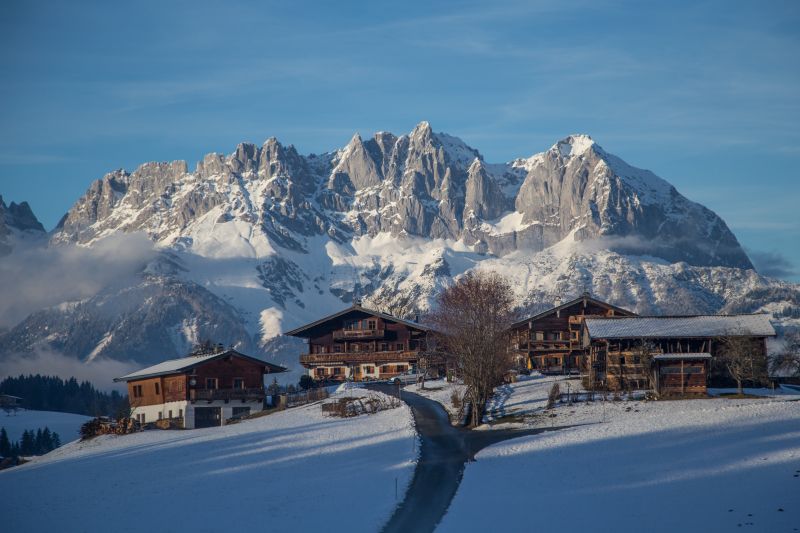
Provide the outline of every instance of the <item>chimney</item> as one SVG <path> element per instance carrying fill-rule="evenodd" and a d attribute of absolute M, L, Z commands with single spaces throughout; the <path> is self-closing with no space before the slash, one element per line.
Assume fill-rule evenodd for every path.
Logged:
<path fill-rule="evenodd" d="M 562 304 L 562 300 L 560 296 L 556 296 L 554 300 L 554 306 L 557 307 L 561 305 Z"/>

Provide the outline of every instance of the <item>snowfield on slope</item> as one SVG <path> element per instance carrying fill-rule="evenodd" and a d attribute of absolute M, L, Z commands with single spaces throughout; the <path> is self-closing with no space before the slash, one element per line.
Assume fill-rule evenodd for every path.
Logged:
<path fill-rule="evenodd" d="M 150 531 L 322 531 L 346 519 L 348 531 L 376 532 L 396 508 L 395 485 L 400 499 L 410 481 L 417 456 L 417 441 L 410 411 L 404 404 L 395 409 L 348 419 L 324 417 L 318 403 L 219 428 L 193 430 L 149 431 L 121 437 L 105 436 L 86 442 L 75 442 L 23 466 L 0 472 L 2 530 L 18 532 L 65 531 L 142 531 L 142 521 L 151 516 L 146 529 Z M 343 394 L 376 396 L 380 393 L 353 390 Z"/>
<path fill-rule="evenodd" d="M 516 439 L 486 448 L 466 467 L 462 484 L 437 531 L 491 530 L 500 531 L 560 530 L 625 532 L 720 531 L 792 531 L 800 526 L 800 407 L 797 395 L 782 394 L 760 399 L 713 399 L 673 401 L 615 401 L 562 405 L 552 410 L 556 417 L 534 415 L 543 408 L 550 379 L 520 381 L 521 394 L 506 390 L 505 406 L 523 416 L 530 425 L 579 425 L 565 430 Z"/>
<path fill-rule="evenodd" d="M 5 428 L 11 441 L 18 441 L 25 430 L 34 430 L 47 428 L 59 434 L 62 443 L 67 443 L 79 438 L 81 425 L 92 418 L 84 415 L 69 413 L 20 409 L 14 413 L 0 414 L 0 426 Z"/>

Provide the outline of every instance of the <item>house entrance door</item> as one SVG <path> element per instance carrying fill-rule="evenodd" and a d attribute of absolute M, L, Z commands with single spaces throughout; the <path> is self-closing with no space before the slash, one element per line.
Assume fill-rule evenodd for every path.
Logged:
<path fill-rule="evenodd" d="M 218 426 L 222 425 L 221 407 L 195 407 L 194 411 L 195 415 L 195 428 L 201 428 Z"/>

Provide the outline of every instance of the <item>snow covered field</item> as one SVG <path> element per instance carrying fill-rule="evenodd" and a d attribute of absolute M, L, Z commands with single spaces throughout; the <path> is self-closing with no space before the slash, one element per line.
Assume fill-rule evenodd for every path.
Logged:
<path fill-rule="evenodd" d="M 409 408 L 404 405 L 396 409 L 347 419 L 324 417 L 318 403 L 223 427 L 186 431 L 150 431 L 122 437 L 104 436 L 88 442 L 75 442 L 23 466 L 0 472 L 0 513 L 3 531 L 25 532 L 58 531 L 141 531 L 144 519 L 147 531 L 219 531 L 223 529 L 243 531 L 322 531 L 346 525 L 348 531 L 376 532 L 395 508 L 395 482 L 401 499 L 411 478 L 417 454 L 417 441 Z M 355 390 L 348 395 L 380 394 Z"/>
<path fill-rule="evenodd" d="M 82 424 L 92 417 L 69 413 L 46 411 L 39 411 L 21 409 L 11 414 L 0 411 L 0 426 L 5 428 L 11 441 L 16 441 L 21 438 L 23 431 L 42 429 L 46 427 L 59 434 L 62 443 L 67 443 L 79 438 L 79 431 Z"/>
<path fill-rule="evenodd" d="M 721 531 L 795 531 L 800 528 L 800 401 L 800 396 L 783 393 L 760 399 L 721 399 L 646 402 L 642 401 L 615 401 L 562 405 L 544 414 L 546 394 L 554 378 L 534 377 L 503 389 L 493 410 L 519 415 L 521 426 L 581 424 L 569 429 L 511 440 L 485 449 L 466 468 L 462 484 L 438 531 L 488 530 L 511 531 L 555 531 L 567 528 L 578 531 Z"/>

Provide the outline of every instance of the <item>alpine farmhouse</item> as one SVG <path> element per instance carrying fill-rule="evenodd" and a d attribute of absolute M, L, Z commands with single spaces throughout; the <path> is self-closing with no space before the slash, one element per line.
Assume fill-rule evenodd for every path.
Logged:
<path fill-rule="evenodd" d="M 512 348 L 519 366 L 546 374 L 573 374 L 586 371 L 586 364 L 588 351 L 581 338 L 584 320 L 590 317 L 635 316 L 632 312 L 592 297 L 585 291 L 581 296 L 520 321 L 515 322 L 511 327 L 511 338 Z"/>
<path fill-rule="evenodd" d="M 174 426 L 189 429 L 224 425 L 226 420 L 240 417 L 263 410 L 265 398 L 264 375 L 285 372 L 285 368 L 240 353 L 232 349 L 225 350 L 220 346 L 208 353 L 200 353 L 177 359 L 168 360 L 115 379 L 115 382 L 127 382 L 128 394 L 133 416 L 141 425 L 167 420 Z"/>
<path fill-rule="evenodd" d="M 307 369 L 311 377 L 319 381 L 363 381 L 388 379 L 415 369 L 428 346 L 430 329 L 416 322 L 402 319 L 362 307 L 358 302 L 349 308 L 288 332 L 286 335 L 308 339 L 308 352 L 300 355 L 300 363 Z"/>

